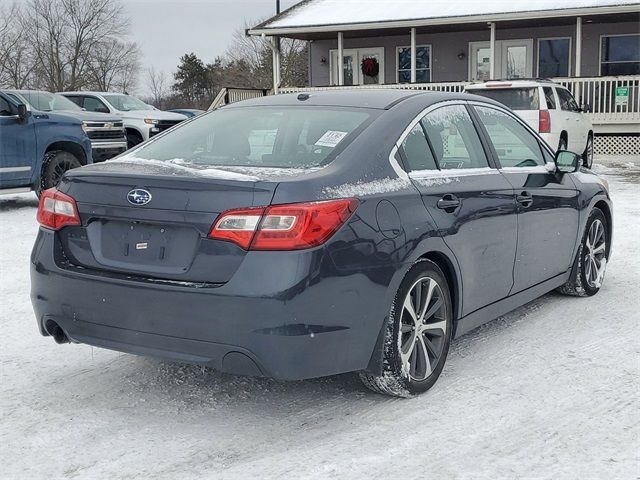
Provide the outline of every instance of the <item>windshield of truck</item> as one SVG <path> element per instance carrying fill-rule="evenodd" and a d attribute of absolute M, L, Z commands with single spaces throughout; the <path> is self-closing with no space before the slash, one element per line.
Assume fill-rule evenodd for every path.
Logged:
<path fill-rule="evenodd" d="M 151 106 L 134 97 L 128 95 L 120 94 L 109 94 L 103 96 L 107 102 L 111 104 L 115 109 L 122 111 L 150 110 L 153 108 Z"/>
<path fill-rule="evenodd" d="M 514 110 L 539 110 L 539 104 L 538 87 L 530 87 L 528 88 L 505 88 L 493 89 L 489 88 L 469 90 L 468 93 L 481 96 L 495 100 Z"/>

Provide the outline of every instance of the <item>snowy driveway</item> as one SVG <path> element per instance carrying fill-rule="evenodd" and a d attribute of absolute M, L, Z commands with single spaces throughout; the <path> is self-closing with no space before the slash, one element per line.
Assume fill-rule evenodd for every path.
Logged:
<path fill-rule="evenodd" d="M 411 400 L 385 398 L 366 391 L 354 375 L 291 383 L 227 376 L 211 371 L 77 345 L 58 345 L 38 334 L 29 299 L 28 257 L 36 232 L 35 195 L 0 196 L 0 275 L 1 375 L 0 479 L 123 479 L 376 478 L 521 478 L 632 479 L 640 474 L 640 293 L 640 168 L 629 165 L 618 168 L 598 168 L 610 181 L 615 210 L 614 250 L 603 289 L 595 298 L 582 299 L 548 295 L 455 341 L 442 377 L 431 392 Z"/>

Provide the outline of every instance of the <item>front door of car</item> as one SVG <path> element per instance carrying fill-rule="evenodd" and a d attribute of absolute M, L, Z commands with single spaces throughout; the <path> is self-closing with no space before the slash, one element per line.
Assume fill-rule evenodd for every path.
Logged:
<path fill-rule="evenodd" d="M 495 158 L 500 166 L 500 171 L 514 188 L 518 212 L 518 243 L 514 274 L 513 294 L 568 271 L 571 266 L 578 230 L 579 217 L 578 192 L 570 175 L 557 173 L 545 163 L 554 161 L 538 139 L 516 116 L 498 107 L 476 104 L 474 108 L 485 135 L 489 138 Z"/>
<path fill-rule="evenodd" d="M 4 96 L 0 94 L 0 188 L 7 188 L 23 186 L 30 181 L 34 162 L 34 154 L 36 150 L 36 140 L 33 119 L 21 121 L 17 113 L 17 105 Z"/>
<path fill-rule="evenodd" d="M 466 106 L 462 104 L 449 104 L 428 112 L 412 129 L 402 142 L 401 154 L 412 181 L 420 192 L 424 203 L 445 242 L 457 259 L 461 273 L 462 285 L 462 314 L 466 315 L 480 308 L 507 296 L 513 285 L 513 269 L 517 240 L 517 218 L 512 187 L 496 168 L 492 168 Z"/>

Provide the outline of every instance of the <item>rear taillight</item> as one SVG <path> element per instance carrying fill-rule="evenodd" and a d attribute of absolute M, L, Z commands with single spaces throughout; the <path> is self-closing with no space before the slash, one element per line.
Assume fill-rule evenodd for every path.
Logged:
<path fill-rule="evenodd" d="M 37 214 L 37 220 L 42 226 L 50 229 L 57 230 L 68 225 L 80 225 L 80 220 L 75 200 L 71 197 L 58 191 L 57 189 L 51 188 L 41 193 Z"/>
<path fill-rule="evenodd" d="M 539 110 L 539 133 L 551 133 L 551 121 L 550 114 L 548 110 Z"/>
<path fill-rule="evenodd" d="M 354 199 L 341 200 L 268 206 L 270 207 L 232 210 L 222 213 L 214 224 L 209 235 L 210 238 L 234 242 L 245 250 L 299 250 L 313 247 L 323 244 L 343 225 L 357 208 L 358 201 Z"/>

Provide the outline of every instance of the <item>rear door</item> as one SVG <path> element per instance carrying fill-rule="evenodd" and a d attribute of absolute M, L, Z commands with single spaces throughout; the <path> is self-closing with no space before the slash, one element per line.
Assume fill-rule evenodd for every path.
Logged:
<path fill-rule="evenodd" d="M 586 147 L 588 128 L 584 123 L 582 113 L 577 103 L 569 91 L 561 87 L 557 87 L 556 90 L 558 95 L 560 106 L 565 123 L 568 136 L 568 149 L 578 154 L 582 154 Z"/>
<path fill-rule="evenodd" d="M 454 254 L 460 267 L 463 285 L 462 298 L 463 316 L 507 296 L 513 285 L 513 267 L 517 238 L 517 221 L 512 187 L 502 175 L 490 163 L 466 106 L 461 103 L 451 103 L 439 107 L 429 112 L 413 126 L 401 144 L 401 153 L 411 179 L 420 192 L 423 201 L 437 226 L 442 237 Z"/>
<path fill-rule="evenodd" d="M 514 271 L 513 294 L 565 272 L 570 268 L 577 235 L 579 215 L 578 206 L 578 192 L 570 176 L 551 172 L 544 163 L 554 161 L 534 134 L 509 112 L 490 105 L 475 104 L 474 109 L 485 134 L 490 140 L 494 156 L 500 167 L 500 171 L 515 190 L 518 215 L 518 230 L 517 253 Z"/>
<path fill-rule="evenodd" d="M 33 167 L 35 163 L 36 139 L 33 120 L 31 117 L 22 123 L 18 118 L 16 105 L 0 93 L 0 187 L 6 188 L 22 186 L 30 181 Z"/>

